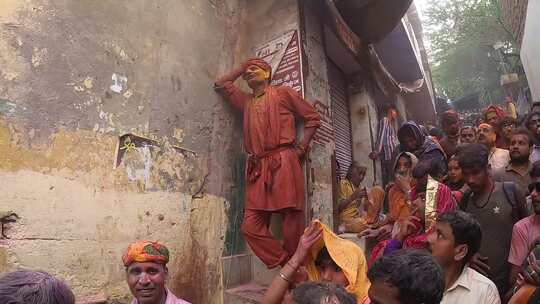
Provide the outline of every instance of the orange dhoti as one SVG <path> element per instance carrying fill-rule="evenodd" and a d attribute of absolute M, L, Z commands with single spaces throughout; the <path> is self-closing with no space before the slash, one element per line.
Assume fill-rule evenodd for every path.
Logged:
<path fill-rule="evenodd" d="M 255 254 L 270 268 L 285 264 L 294 253 L 304 228 L 304 176 L 295 143 L 296 139 L 296 117 L 304 120 L 304 128 L 312 128 L 320 126 L 320 117 L 311 104 L 302 99 L 297 92 L 287 86 L 266 87 L 265 94 L 257 98 L 242 91 L 229 81 L 222 83 L 216 83 L 224 96 L 244 113 L 244 146 L 249 155 L 246 168 L 246 185 L 245 210 L 242 231 L 247 242 Z M 283 245 L 271 235 L 269 228 L 272 213 L 283 214 Z"/>
<path fill-rule="evenodd" d="M 259 165 L 253 165 L 249 158 L 246 175 L 247 179 L 245 210 L 242 231 L 247 242 L 256 255 L 270 268 L 285 264 L 295 251 L 300 237 L 304 229 L 304 179 L 299 159 L 294 149 L 289 148 L 275 153 L 261 159 Z M 273 237 L 269 229 L 272 213 L 278 213 L 283 215 L 283 245 Z M 260 168 L 258 171 L 253 166 Z"/>

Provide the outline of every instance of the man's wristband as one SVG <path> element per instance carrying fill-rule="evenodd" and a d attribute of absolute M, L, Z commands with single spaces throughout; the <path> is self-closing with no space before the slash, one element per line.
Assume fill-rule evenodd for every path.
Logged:
<path fill-rule="evenodd" d="M 292 281 L 288 278 L 280 271 L 279 274 L 280 277 L 285 281 L 290 284 L 292 284 Z"/>

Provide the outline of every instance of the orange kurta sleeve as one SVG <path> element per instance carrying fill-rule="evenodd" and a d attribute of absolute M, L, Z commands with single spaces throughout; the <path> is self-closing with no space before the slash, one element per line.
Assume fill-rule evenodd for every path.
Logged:
<path fill-rule="evenodd" d="M 303 99 L 298 92 L 291 88 L 287 87 L 282 87 L 290 98 L 286 98 L 290 104 L 288 105 L 293 113 L 298 117 L 302 118 L 304 121 L 304 128 L 320 127 L 321 123 L 321 118 L 319 114 L 315 109 L 312 104 Z"/>
<path fill-rule="evenodd" d="M 251 99 L 251 95 L 243 91 L 239 88 L 231 81 L 218 81 L 215 85 L 217 90 L 223 97 L 237 108 L 243 111 L 246 103 Z"/>

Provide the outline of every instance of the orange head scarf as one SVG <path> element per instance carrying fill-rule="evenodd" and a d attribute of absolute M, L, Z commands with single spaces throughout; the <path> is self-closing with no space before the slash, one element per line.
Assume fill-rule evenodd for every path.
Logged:
<path fill-rule="evenodd" d="M 272 67 L 264 60 L 260 58 L 252 58 L 247 60 L 244 66 L 246 68 L 252 65 L 254 65 L 269 73 L 270 77 L 268 78 L 271 79 L 272 69 Z"/>
<path fill-rule="evenodd" d="M 167 264 L 169 260 L 169 251 L 167 247 L 157 242 L 147 241 L 137 241 L 129 245 L 125 253 L 122 258 L 125 268 L 135 262 L 151 262 L 161 264 Z"/>

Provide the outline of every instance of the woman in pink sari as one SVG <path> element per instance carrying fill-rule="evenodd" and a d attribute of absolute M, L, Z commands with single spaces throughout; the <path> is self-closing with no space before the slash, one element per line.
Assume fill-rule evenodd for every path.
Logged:
<path fill-rule="evenodd" d="M 437 166 L 435 162 L 427 161 L 419 163 L 414 170 L 413 175 L 417 180 L 417 185 L 410 191 L 408 203 L 411 204 L 411 215 L 407 220 L 395 224 L 392 234 L 392 239 L 381 241 L 372 250 L 370 261 L 370 265 L 374 263 L 380 256 L 387 255 L 396 250 L 408 248 L 415 249 L 424 249 L 428 247 L 427 237 L 438 215 L 457 209 L 457 204 L 451 190 L 441 182 L 444 171 Z"/>

